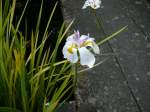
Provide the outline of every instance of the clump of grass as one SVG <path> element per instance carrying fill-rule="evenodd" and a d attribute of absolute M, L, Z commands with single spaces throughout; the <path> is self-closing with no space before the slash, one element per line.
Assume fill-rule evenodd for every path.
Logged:
<path fill-rule="evenodd" d="M 70 65 L 67 61 L 57 62 L 56 64 L 57 53 L 60 43 L 64 39 L 67 32 L 73 22 L 72 21 L 66 29 L 64 22 L 59 32 L 57 41 L 53 51 L 50 49 L 44 50 L 45 42 L 46 42 L 50 32 L 48 30 L 50 24 L 55 10 L 57 5 L 57 2 L 53 9 L 46 26 L 43 36 L 39 37 L 39 29 L 41 21 L 42 9 L 43 2 L 42 1 L 40 10 L 35 31 L 32 31 L 30 44 L 31 46 L 30 50 L 29 55 L 26 54 L 28 41 L 26 39 L 27 37 L 23 35 L 19 30 L 20 23 L 25 12 L 29 0 L 28 0 L 20 17 L 18 21 L 16 26 L 13 25 L 13 21 L 15 8 L 16 4 L 16 0 L 13 0 L 11 4 L 9 0 L 5 0 L 3 4 L 1 0 L 0 1 L 0 92 L 1 90 L 0 97 L 0 111 L 23 112 L 34 112 L 32 111 L 41 112 L 51 112 L 55 111 L 57 106 L 59 105 L 60 101 L 62 102 L 67 99 L 62 99 L 65 94 L 72 88 L 71 84 L 73 72 L 69 69 Z M 46 106 L 46 104 L 48 101 L 50 105 Z M 40 37 L 41 42 L 38 41 Z M 42 42 L 41 40 L 42 37 Z"/>

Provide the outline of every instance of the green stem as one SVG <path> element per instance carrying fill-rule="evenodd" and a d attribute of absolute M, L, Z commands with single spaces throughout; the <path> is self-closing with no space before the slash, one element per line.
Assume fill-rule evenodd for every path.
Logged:
<path fill-rule="evenodd" d="M 2 37 L 3 33 L 2 30 L 3 32 L 2 25 L 3 24 L 2 17 L 2 0 L 0 0 L 0 60 L 2 60 Z"/>
<path fill-rule="evenodd" d="M 75 84 L 74 82 L 75 86 L 74 84 L 75 88 L 77 88 L 77 64 L 74 64 L 74 78 Z"/>
<path fill-rule="evenodd" d="M 74 78 L 73 82 L 74 86 L 75 97 L 76 105 L 75 103 L 76 108 L 76 112 L 79 112 L 79 103 L 78 100 L 79 102 L 78 95 L 78 85 L 77 81 L 78 79 L 77 74 L 78 76 L 77 71 L 77 64 L 73 64 L 73 66 Z"/>
<path fill-rule="evenodd" d="M 102 26 L 102 18 L 99 16 L 97 16 L 96 11 L 95 9 L 92 9 L 92 13 L 93 13 L 96 19 L 97 25 L 99 30 L 102 30 L 102 33 L 105 35 L 103 36 L 107 36 L 107 35 L 104 30 Z"/>
<path fill-rule="evenodd" d="M 107 37 L 107 35 L 104 30 L 102 26 L 102 19 L 99 15 L 99 18 L 96 13 L 96 10 L 92 9 L 91 11 L 92 13 L 96 18 L 97 25 L 99 30 L 100 30 L 100 33 L 102 30 L 103 35 L 107 38 L 105 38 L 97 43 L 97 45 L 100 45 L 115 37 L 117 35 L 126 29 L 128 26 L 125 26 L 118 30 L 118 31 Z"/>

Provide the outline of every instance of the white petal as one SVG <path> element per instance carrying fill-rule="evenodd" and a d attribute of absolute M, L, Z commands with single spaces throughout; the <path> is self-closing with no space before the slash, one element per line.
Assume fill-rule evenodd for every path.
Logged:
<path fill-rule="evenodd" d="M 92 46 L 94 53 L 99 54 L 100 54 L 100 51 L 98 46 L 93 40 L 93 46 Z"/>
<path fill-rule="evenodd" d="M 45 104 L 45 106 L 49 106 L 50 103 L 49 102 Z"/>
<path fill-rule="evenodd" d="M 93 0 L 95 1 L 94 4 L 95 4 L 95 8 L 94 9 L 100 8 L 101 2 L 101 0 Z"/>
<path fill-rule="evenodd" d="M 74 38 L 75 34 L 73 34 L 67 37 L 67 41 L 74 41 Z"/>
<path fill-rule="evenodd" d="M 89 36 L 85 35 L 81 35 L 80 39 L 81 41 L 85 41 L 85 40 L 89 39 Z"/>
<path fill-rule="evenodd" d="M 72 52 L 71 54 L 68 50 L 68 49 L 70 46 L 66 44 L 63 48 L 63 52 L 64 58 L 68 59 L 70 62 L 75 63 L 78 61 L 77 49 L 73 48 L 72 49 L 73 54 Z"/>
<path fill-rule="evenodd" d="M 89 37 L 87 41 L 94 41 L 96 39 Z"/>
<path fill-rule="evenodd" d="M 73 42 L 71 41 L 67 41 L 64 46 L 62 51 L 63 51 L 64 58 L 67 58 L 67 53 L 68 55 L 67 51 L 68 53 L 68 48 L 72 46 Z"/>
<path fill-rule="evenodd" d="M 64 58 L 67 58 L 68 46 L 69 45 L 64 45 L 62 52 L 63 52 Z"/>
<path fill-rule="evenodd" d="M 85 41 L 90 42 L 93 44 L 88 44 L 84 47 L 89 46 L 93 49 L 94 53 L 99 54 L 100 52 L 98 45 L 94 42 L 94 38 L 90 38 Z"/>
<path fill-rule="evenodd" d="M 101 0 L 86 0 L 85 3 L 82 8 L 83 9 L 87 8 L 89 6 L 94 9 L 96 9 L 100 8 L 101 2 Z"/>
<path fill-rule="evenodd" d="M 90 6 L 89 0 L 86 0 L 82 8 L 83 9 L 88 8 L 86 7 Z"/>
<path fill-rule="evenodd" d="M 95 62 L 95 57 L 94 56 L 87 48 L 83 47 L 78 49 L 79 51 L 80 57 L 80 61 L 81 65 L 86 65 L 90 68 L 92 68 Z"/>
<path fill-rule="evenodd" d="M 68 60 L 73 63 L 76 63 L 78 60 L 77 49 L 74 49 L 73 47 L 73 54 L 68 54 Z"/>
<path fill-rule="evenodd" d="M 100 8 L 101 2 L 101 0 L 95 0 L 95 5 L 94 9 L 96 9 Z"/>
<path fill-rule="evenodd" d="M 78 42 L 80 39 L 80 32 L 78 30 L 73 32 L 75 33 L 73 34 L 69 36 L 68 35 L 67 41 L 71 41 L 75 43 L 79 43 Z"/>

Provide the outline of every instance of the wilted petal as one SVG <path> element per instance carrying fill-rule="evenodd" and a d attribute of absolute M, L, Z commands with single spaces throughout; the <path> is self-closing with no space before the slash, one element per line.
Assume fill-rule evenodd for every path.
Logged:
<path fill-rule="evenodd" d="M 80 57 L 80 61 L 81 65 L 86 65 L 90 68 L 92 68 L 95 62 L 95 57 L 94 56 L 87 48 L 83 47 L 78 49 L 79 51 Z"/>

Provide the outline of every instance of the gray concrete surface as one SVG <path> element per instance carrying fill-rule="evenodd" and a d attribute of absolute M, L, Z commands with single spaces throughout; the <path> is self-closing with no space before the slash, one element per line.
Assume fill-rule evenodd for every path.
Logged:
<path fill-rule="evenodd" d="M 91 36 L 95 37 L 97 41 L 102 39 L 106 37 L 116 31 L 120 28 L 124 26 L 128 25 L 128 29 L 121 33 L 114 39 L 100 46 L 101 53 L 96 59 L 97 63 L 109 57 L 109 59 L 100 65 L 94 68 L 89 70 L 83 74 L 80 74 L 78 83 L 80 104 L 79 107 L 79 112 L 150 112 L 150 50 L 150 42 L 145 39 L 146 34 L 150 32 L 150 7 L 148 3 L 144 0 L 102 0 L 102 8 L 98 9 L 97 12 L 98 16 L 102 18 L 102 28 L 104 31 L 98 29 L 96 25 L 96 18 L 91 14 L 90 8 L 82 10 L 82 7 L 84 3 L 84 0 L 61 0 L 62 4 L 62 8 L 64 19 L 68 24 L 73 18 L 75 21 L 70 32 L 75 29 L 79 29 L 82 34 L 90 33 Z M 71 108 L 64 111 L 65 112 L 75 112 L 75 108 Z"/>

